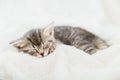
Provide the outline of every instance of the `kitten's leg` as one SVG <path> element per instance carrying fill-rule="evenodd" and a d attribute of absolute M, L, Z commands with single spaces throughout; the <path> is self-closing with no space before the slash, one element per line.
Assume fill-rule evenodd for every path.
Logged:
<path fill-rule="evenodd" d="M 99 38 L 95 38 L 97 39 L 94 39 L 93 44 L 95 44 L 95 46 L 99 49 L 104 49 L 110 46 L 103 40 Z"/>
<path fill-rule="evenodd" d="M 95 46 L 91 43 L 85 40 L 79 38 L 75 38 L 73 42 L 72 41 L 72 45 L 76 47 L 77 48 L 78 48 L 86 52 L 87 53 L 91 54 L 90 55 L 96 52 L 97 50 Z"/>

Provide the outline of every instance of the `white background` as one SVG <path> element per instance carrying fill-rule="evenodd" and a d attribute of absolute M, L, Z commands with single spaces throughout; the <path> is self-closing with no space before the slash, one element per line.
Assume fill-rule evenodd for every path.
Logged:
<path fill-rule="evenodd" d="M 120 75 L 120 35 L 119 37 L 120 31 L 120 1 L 118 0 L 0 0 L 0 80 L 120 80 L 119 73 Z M 54 21 L 56 26 L 57 25 L 76 25 L 84 28 L 99 36 L 107 41 L 111 46 L 108 48 L 104 50 L 99 51 L 95 54 L 91 56 L 73 47 L 67 46 L 65 45 L 61 45 L 57 47 L 55 52 L 47 57 L 41 59 L 17 52 L 10 44 L 9 46 L 9 42 L 14 40 L 20 37 L 27 31 L 32 28 L 41 27 L 47 26 L 50 22 Z"/>
<path fill-rule="evenodd" d="M 89 23 L 89 25 L 92 21 L 92 25 L 94 22 L 98 22 L 102 21 L 107 22 L 114 24 L 119 24 L 120 18 L 119 13 L 120 15 L 120 9 L 119 11 L 120 5 L 119 6 L 120 2 L 119 0 L 0 0 L 0 15 L 2 20 L 16 20 L 23 19 L 20 21 L 26 20 L 35 21 L 33 20 L 39 19 L 43 21 L 46 20 L 44 21 L 50 20 L 48 21 L 53 21 L 58 22 L 56 21 L 69 22 L 76 22 L 85 23 L 83 24 Z"/>

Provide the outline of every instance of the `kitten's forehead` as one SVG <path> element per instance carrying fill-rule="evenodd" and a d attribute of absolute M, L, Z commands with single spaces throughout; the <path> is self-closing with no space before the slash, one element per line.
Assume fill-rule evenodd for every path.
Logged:
<path fill-rule="evenodd" d="M 28 40 L 33 44 L 36 45 L 40 45 L 41 43 L 41 39 L 42 41 L 41 36 L 41 29 L 33 29 L 29 31 L 24 35 L 27 39 Z"/>

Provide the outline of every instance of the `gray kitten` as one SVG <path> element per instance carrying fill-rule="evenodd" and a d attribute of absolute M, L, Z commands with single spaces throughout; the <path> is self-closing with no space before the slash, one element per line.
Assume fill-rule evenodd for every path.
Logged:
<path fill-rule="evenodd" d="M 91 54 L 95 53 L 98 49 L 103 49 L 108 47 L 108 43 L 107 45 L 106 42 L 102 39 L 95 35 L 79 27 L 65 26 L 56 26 L 54 29 L 54 34 L 55 32 L 54 36 L 55 34 L 55 39 L 59 40 L 60 41 L 65 44 L 74 46 L 79 49 L 85 51 L 87 53 Z"/>
<path fill-rule="evenodd" d="M 54 26 L 56 27 L 49 25 L 48 27 L 40 29 L 34 29 L 29 31 L 21 38 L 17 40 L 12 42 L 13 46 L 15 47 L 20 51 L 22 51 L 30 54 L 31 55 L 37 56 L 40 57 L 42 56 L 43 57 L 51 53 L 55 50 L 56 42 L 55 44 L 55 39 L 60 41 L 64 44 L 74 46 L 79 49 L 85 51 L 87 53 L 91 54 L 95 53 L 98 49 L 103 49 L 108 47 L 108 43 L 107 45 L 106 42 L 100 38 L 93 34 L 79 27 L 65 26 Z"/>

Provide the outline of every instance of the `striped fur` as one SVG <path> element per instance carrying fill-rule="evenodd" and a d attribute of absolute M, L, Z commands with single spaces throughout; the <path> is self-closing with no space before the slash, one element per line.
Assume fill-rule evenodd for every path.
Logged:
<path fill-rule="evenodd" d="M 56 45 L 54 37 L 54 29 L 52 30 L 51 28 L 51 30 L 46 28 L 44 29 L 33 29 L 29 31 L 21 38 L 17 40 L 12 42 L 11 44 L 16 48 L 18 49 L 18 51 L 24 52 L 34 56 L 41 57 L 47 56 L 48 54 L 52 53 L 55 49 Z"/>
<path fill-rule="evenodd" d="M 97 52 L 97 50 L 106 48 L 108 47 L 108 43 L 107 45 L 106 42 L 102 39 L 95 35 L 79 27 L 65 26 L 56 26 L 54 30 L 55 34 L 55 38 L 65 44 L 74 46 L 79 49 L 85 51 L 87 53 L 92 54 L 96 52 Z"/>
<path fill-rule="evenodd" d="M 87 53 L 92 54 L 96 52 L 97 52 L 98 49 L 103 49 L 108 47 L 108 43 L 107 45 L 106 42 L 97 36 L 79 27 L 63 26 L 55 26 L 54 28 L 52 27 L 47 27 L 43 29 L 33 29 L 27 32 L 23 37 L 18 40 L 17 40 L 12 43 L 14 47 L 15 47 L 20 51 L 24 51 L 22 52 L 29 53 L 31 55 L 35 56 L 42 57 L 46 56 L 54 51 L 56 46 L 55 39 L 61 41 L 63 44 L 75 46 L 77 48 L 86 52 Z"/>

